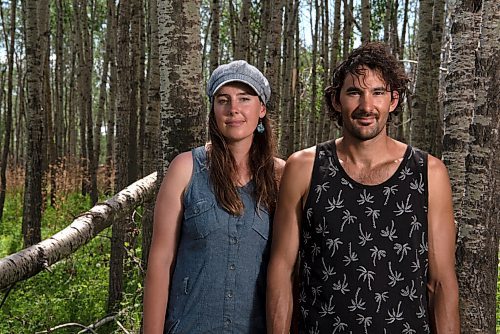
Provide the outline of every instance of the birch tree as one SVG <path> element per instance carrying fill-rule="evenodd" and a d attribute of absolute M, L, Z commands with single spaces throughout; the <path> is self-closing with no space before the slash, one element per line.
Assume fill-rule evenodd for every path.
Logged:
<path fill-rule="evenodd" d="M 452 16 L 450 58 L 446 80 L 446 97 L 444 102 L 445 122 L 443 159 L 448 166 L 453 189 L 455 214 L 458 225 L 457 258 L 457 272 L 459 284 L 462 333 L 495 333 L 495 304 L 499 239 L 498 208 L 500 201 L 499 136 L 500 126 L 498 110 L 500 91 L 500 64 L 497 56 L 500 39 L 500 2 L 493 0 L 476 1 L 462 0 L 457 2 Z"/>
<path fill-rule="evenodd" d="M 200 0 L 166 0 L 158 2 L 159 53 L 160 65 L 161 128 L 161 176 L 172 159 L 178 154 L 204 142 L 205 138 L 206 116 L 202 96 L 200 63 L 201 65 L 200 18 L 199 12 Z"/>
<path fill-rule="evenodd" d="M 25 187 L 23 207 L 23 220 L 22 229 L 25 247 L 29 246 L 41 241 L 41 220 L 42 198 L 42 148 L 41 146 L 43 134 L 43 111 L 41 107 L 40 94 L 41 89 L 40 74 L 40 61 L 41 57 L 40 52 L 38 29 L 38 1 L 34 0 L 26 0 L 25 4 L 26 8 L 25 16 L 26 26 L 26 66 L 27 96 L 28 100 L 26 113 L 27 137 L 26 160 L 26 166 Z"/>

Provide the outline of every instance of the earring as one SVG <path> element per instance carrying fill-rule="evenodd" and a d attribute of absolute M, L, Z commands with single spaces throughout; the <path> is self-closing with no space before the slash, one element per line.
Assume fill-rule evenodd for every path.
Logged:
<path fill-rule="evenodd" d="M 257 128 L 257 132 L 260 134 L 264 133 L 265 129 L 264 124 L 262 122 L 262 118 L 260 118 L 259 121 Z"/>

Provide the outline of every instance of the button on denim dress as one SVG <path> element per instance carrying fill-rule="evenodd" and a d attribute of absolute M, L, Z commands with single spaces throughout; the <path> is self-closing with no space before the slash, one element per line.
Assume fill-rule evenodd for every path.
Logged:
<path fill-rule="evenodd" d="M 253 194 L 253 181 L 238 189 L 245 208 L 243 216 L 233 216 L 219 206 L 214 195 L 208 173 L 205 147 L 199 147 L 192 150 L 193 158 L 193 175 L 184 197 L 184 215 L 174 271 L 171 283 L 164 333 L 265 333 L 265 301 L 266 275 L 270 243 L 270 220 L 268 212 L 261 208 L 257 210 Z"/>

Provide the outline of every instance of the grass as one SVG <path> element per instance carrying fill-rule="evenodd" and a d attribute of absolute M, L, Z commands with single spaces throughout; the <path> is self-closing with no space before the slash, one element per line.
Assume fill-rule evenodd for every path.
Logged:
<path fill-rule="evenodd" d="M 106 229 L 102 233 L 69 257 L 51 266 L 49 271 L 45 271 L 25 281 L 18 282 L 10 292 L 0 311 L 0 333 L 34 333 L 43 331 L 65 323 L 76 323 L 88 326 L 105 317 L 107 300 L 111 229 Z M 22 195 L 7 196 L 3 222 L 0 225 L 0 258 L 22 249 L 21 221 Z M 59 208 L 47 207 L 43 215 L 42 224 L 42 237 L 46 238 L 70 224 L 76 215 L 90 208 L 89 199 L 78 195 L 71 195 L 59 202 Z M 142 293 L 141 274 L 136 264 L 130 264 L 127 283 L 124 293 L 123 310 L 118 320 L 129 332 L 139 332 L 142 308 L 141 297 Z M 97 333 L 124 333 L 116 328 L 116 322 L 98 329 Z M 57 333 L 77 333 L 82 328 L 74 327 L 57 329 Z M 140 249 L 129 249 L 130 253 L 140 258 Z"/>

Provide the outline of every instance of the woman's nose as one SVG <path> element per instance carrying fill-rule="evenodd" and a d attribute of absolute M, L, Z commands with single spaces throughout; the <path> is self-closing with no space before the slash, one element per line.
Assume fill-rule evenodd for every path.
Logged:
<path fill-rule="evenodd" d="M 229 104 L 230 115 L 231 114 L 235 114 L 239 113 L 239 107 L 237 103 L 233 101 L 232 100 Z"/>

